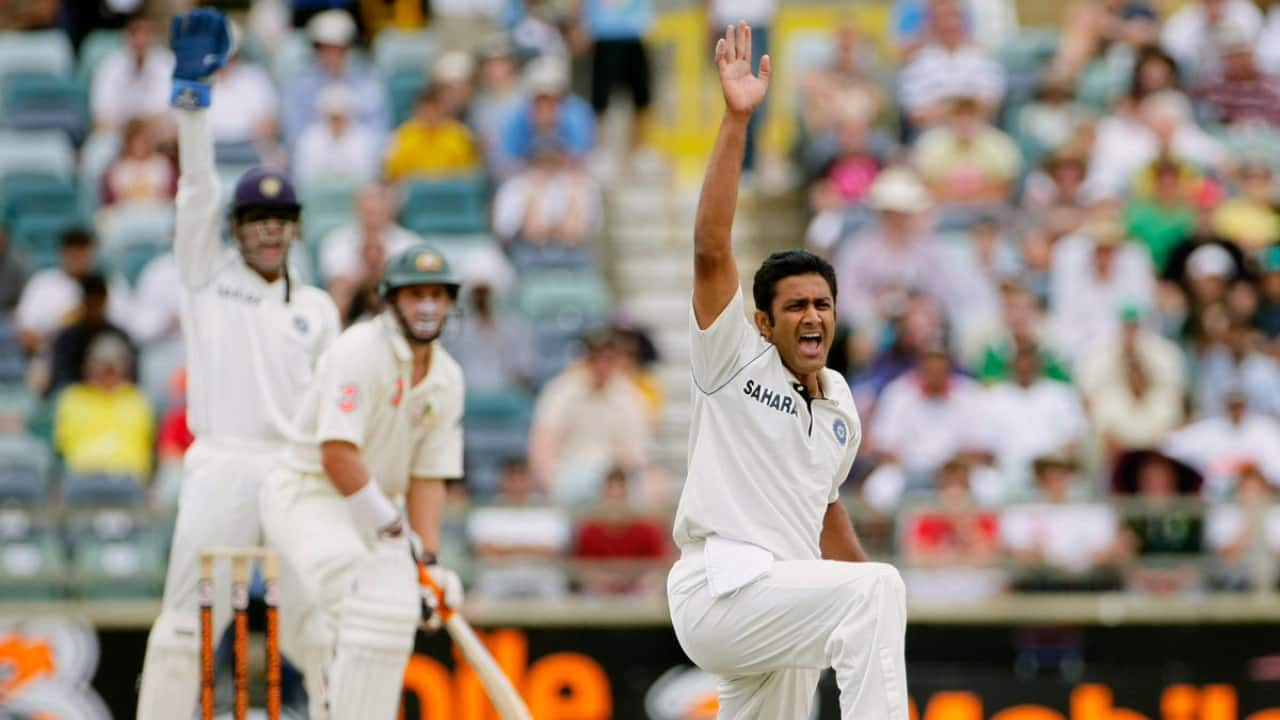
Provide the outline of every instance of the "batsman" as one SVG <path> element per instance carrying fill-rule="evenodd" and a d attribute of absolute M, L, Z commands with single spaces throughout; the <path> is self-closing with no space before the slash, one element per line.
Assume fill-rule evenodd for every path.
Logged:
<path fill-rule="evenodd" d="M 808 718 L 821 669 L 835 668 L 843 720 L 906 720 L 908 716 L 904 646 L 906 616 L 904 586 L 894 567 L 867 562 L 838 494 L 861 441 L 860 422 L 846 380 L 824 366 L 835 334 L 837 284 L 831 265 L 815 255 L 796 250 L 773 253 L 758 269 L 752 282 L 753 322 L 748 323 L 730 235 L 750 113 L 764 100 L 771 69 L 769 56 L 762 57 L 758 77 L 751 72 L 751 31 L 744 23 L 726 28 L 715 55 L 727 108 L 701 192 L 694 236 L 694 284 L 691 312 L 691 357 L 694 392 L 688 475 L 677 510 L 673 536 L 682 553 L 668 577 L 668 598 L 675 634 L 689 657 L 703 669 L 719 675 L 719 719 Z"/>
<path fill-rule="evenodd" d="M 305 667 L 312 720 L 394 720 L 398 710 L 404 673 L 417 628 L 438 629 L 441 615 L 432 610 L 437 596 L 419 585 L 418 564 L 423 564 L 449 607 L 460 607 L 463 589 L 457 575 L 437 564 L 446 479 L 463 476 L 463 372 L 437 340 L 456 301 L 459 285 L 443 255 L 429 245 L 415 243 L 387 262 L 379 289 L 385 308 L 379 315 L 346 329 L 322 357 L 295 421 L 304 438 L 289 449 L 282 464 L 262 486 L 261 503 L 266 540 L 280 552 L 285 567 L 302 579 L 309 650 Z"/>
<path fill-rule="evenodd" d="M 197 589 L 200 551 L 211 546 L 254 546 L 260 542 L 258 492 L 291 437 L 291 419 L 322 352 L 336 339 L 340 328 L 337 310 L 325 292 L 298 283 L 288 274 L 288 247 L 299 235 L 300 207 L 288 177 L 264 168 L 251 169 L 238 180 L 231 203 L 230 228 L 234 247 L 222 244 L 223 205 L 207 112 L 211 99 L 210 76 L 226 62 L 231 42 L 227 21 L 215 10 L 201 9 L 173 20 L 171 39 L 175 60 L 172 101 L 177 110 L 180 167 L 174 249 L 182 289 L 180 311 L 188 374 L 188 422 L 195 439 L 185 456 L 177 519 L 166 578 L 162 610 L 149 635 L 140 691 L 138 717 L 143 720 L 190 718 L 196 705 L 199 678 Z M 291 631 L 292 612 L 281 615 L 281 638 L 287 650 L 297 633 Z M 221 634 L 229 621 L 229 611 L 219 606 L 214 633 Z M 289 584 L 282 579 L 281 595 L 287 595 Z"/>

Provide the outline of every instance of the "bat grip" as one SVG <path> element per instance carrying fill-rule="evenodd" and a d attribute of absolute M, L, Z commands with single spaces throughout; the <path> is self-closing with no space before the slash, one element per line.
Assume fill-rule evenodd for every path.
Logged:
<path fill-rule="evenodd" d="M 447 622 L 454 614 L 455 610 L 445 603 L 444 591 L 434 580 L 423 563 L 417 561 L 418 576 L 419 582 L 422 587 L 433 593 L 437 601 L 436 606 L 433 610 L 439 614 L 442 621 Z"/>

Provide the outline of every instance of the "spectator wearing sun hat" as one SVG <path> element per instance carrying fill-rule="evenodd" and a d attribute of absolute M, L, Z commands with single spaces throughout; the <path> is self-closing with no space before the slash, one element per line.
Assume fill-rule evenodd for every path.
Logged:
<path fill-rule="evenodd" d="M 354 55 L 353 47 L 358 32 L 350 13 L 340 9 L 330 9 L 316 14 L 307 22 L 306 33 L 314 48 L 314 55 L 310 63 L 295 77 L 290 79 L 283 117 L 285 139 L 291 148 L 296 144 L 304 130 L 320 116 L 318 101 L 323 89 L 335 83 L 345 86 L 352 95 L 352 119 L 380 139 L 388 132 L 390 117 L 384 83 L 375 71 Z"/>
<path fill-rule="evenodd" d="M 526 67 L 524 79 L 530 98 L 522 108 L 517 111 L 508 123 L 503 134 L 503 159 L 505 174 L 530 158 L 535 137 L 549 132 L 559 137 L 566 152 L 574 159 L 583 159 L 595 145 L 596 121 L 590 104 L 585 100 L 569 92 L 569 69 L 564 59 L 553 56 L 544 56 L 531 61 Z"/>
<path fill-rule="evenodd" d="M 335 83 L 324 87 L 317 101 L 317 107 L 320 117 L 306 128 L 299 139 L 295 153 L 293 178 L 301 185 L 319 182 L 332 181 L 363 183 L 372 180 L 377 172 L 377 138 L 368 128 L 353 122 L 354 97 L 346 85 Z"/>

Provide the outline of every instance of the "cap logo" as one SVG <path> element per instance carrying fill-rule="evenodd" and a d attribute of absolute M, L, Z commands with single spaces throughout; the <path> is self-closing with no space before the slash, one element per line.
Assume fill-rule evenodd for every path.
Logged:
<path fill-rule="evenodd" d="M 416 269 L 420 271 L 436 271 L 441 269 L 442 263 L 440 256 L 434 253 L 425 251 L 417 255 L 415 262 Z"/>
<path fill-rule="evenodd" d="M 260 182 L 259 189 L 262 195 L 269 198 L 274 198 L 278 196 L 282 189 L 282 183 L 277 177 L 264 177 Z"/>

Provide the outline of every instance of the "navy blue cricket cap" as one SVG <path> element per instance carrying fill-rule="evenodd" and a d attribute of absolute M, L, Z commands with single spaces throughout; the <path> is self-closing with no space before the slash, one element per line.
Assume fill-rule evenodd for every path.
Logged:
<path fill-rule="evenodd" d="M 255 167 L 245 172 L 237 182 L 234 192 L 232 206 L 232 213 L 237 214 L 244 210 L 254 208 L 276 208 L 297 214 L 301 209 L 293 185 L 285 174 L 265 167 Z"/>

